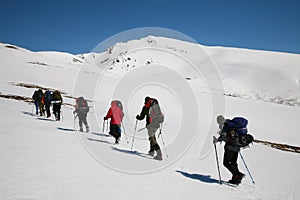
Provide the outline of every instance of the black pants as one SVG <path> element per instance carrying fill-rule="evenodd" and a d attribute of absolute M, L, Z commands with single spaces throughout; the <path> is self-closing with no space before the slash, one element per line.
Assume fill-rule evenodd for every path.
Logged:
<path fill-rule="evenodd" d="M 47 117 L 50 117 L 51 115 L 50 109 L 51 103 L 50 102 L 46 102 L 45 105 L 45 106 Z"/>
<path fill-rule="evenodd" d="M 231 151 L 225 148 L 223 161 L 223 165 L 231 172 L 233 176 L 239 174 L 238 163 L 237 165 L 238 152 Z"/>
<path fill-rule="evenodd" d="M 62 104 L 53 104 L 53 113 L 55 116 L 57 121 L 58 120 L 59 122 L 60 119 L 61 105 Z"/>
<path fill-rule="evenodd" d="M 120 125 L 114 124 L 110 124 L 110 130 L 109 134 L 112 135 L 117 141 L 121 136 L 121 130 Z"/>

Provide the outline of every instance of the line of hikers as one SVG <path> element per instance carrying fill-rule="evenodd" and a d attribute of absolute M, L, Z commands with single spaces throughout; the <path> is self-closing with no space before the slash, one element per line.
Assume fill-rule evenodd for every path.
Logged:
<path fill-rule="evenodd" d="M 248 120 L 242 117 L 236 117 L 232 119 L 226 119 L 220 114 L 217 118 L 217 123 L 219 126 L 219 137 L 213 137 L 213 144 L 224 141 L 225 143 L 224 149 L 223 164 L 229 171 L 232 175 L 232 177 L 228 182 L 236 185 L 240 184 L 245 175 L 239 171 L 237 161 L 239 152 L 242 147 L 245 147 L 252 143 L 254 139 L 252 135 L 247 133 L 247 128 Z M 161 111 L 158 100 L 147 96 L 145 98 L 143 107 L 139 115 L 136 116 L 136 120 L 142 120 L 146 119 L 146 127 L 148 134 L 150 144 L 150 148 L 148 154 L 157 160 L 162 160 L 163 158 L 161 149 L 156 139 L 156 133 L 161 127 L 164 120 L 164 116 Z M 56 120 L 60 120 L 60 108 L 62 103 L 62 99 L 59 91 L 55 91 L 52 93 L 48 90 L 43 93 L 41 89 L 34 93 L 33 97 L 36 107 L 36 114 L 38 114 L 38 109 L 39 107 L 41 117 L 46 110 L 47 114 L 47 118 L 51 116 L 50 111 L 50 105 L 53 104 L 53 113 L 55 114 Z M 115 143 L 118 144 L 121 137 L 121 132 L 122 122 L 124 115 L 122 102 L 118 100 L 113 100 L 109 109 L 103 119 L 105 121 L 110 119 L 110 123 L 109 134 L 115 138 Z M 79 121 L 80 132 L 83 132 L 83 124 L 86 128 L 86 132 L 89 132 L 89 127 L 87 121 L 87 114 L 89 111 L 88 101 L 82 97 L 77 97 L 76 102 L 75 109 L 72 113 L 75 115 L 74 120 L 78 117 Z M 136 131 L 137 122 L 134 130 Z M 220 177 L 220 170 L 219 175 Z"/>
<path fill-rule="evenodd" d="M 39 89 L 35 91 L 32 97 L 33 100 L 35 105 L 36 111 L 36 115 L 45 116 L 45 114 L 47 118 L 50 118 L 51 117 L 51 113 L 50 108 L 52 104 L 52 110 L 56 120 L 59 121 L 60 121 L 61 113 L 61 106 L 63 102 L 63 100 L 60 91 L 57 90 L 53 91 L 47 90 L 44 92 L 43 93 L 42 89 Z"/>

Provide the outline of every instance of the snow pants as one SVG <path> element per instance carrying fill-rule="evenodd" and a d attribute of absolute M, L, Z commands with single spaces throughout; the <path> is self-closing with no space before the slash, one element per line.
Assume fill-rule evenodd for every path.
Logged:
<path fill-rule="evenodd" d="M 79 127 L 82 128 L 82 124 L 83 124 L 87 127 L 88 126 L 87 119 L 87 113 L 79 112 L 78 115 L 79 123 Z"/>
<path fill-rule="evenodd" d="M 157 142 L 155 134 L 157 132 L 158 128 L 156 128 L 150 127 L 152 128 L 147 128 L 149 138 L 150 144 L 150 148 L 149 152 L 153 152 L 155 151 L 159 154 L 161 154 L 161 152 L 159 144 Z"/>
<path fill-rule="evenodd" d="M 53 113 L 55 116 L 57 121 L 61 120 L 60 119 L 61 108 L 61 104 L 53 104 Z"/>
<path fill-rule="evenodd" d="M 235 175 L 239 175 L 239 171 L 237 161 L 238 156 L 238 152 L 231 151 L 225 148 L 223 160 L 223 165 L 231 172 L 233 176 Z"/>

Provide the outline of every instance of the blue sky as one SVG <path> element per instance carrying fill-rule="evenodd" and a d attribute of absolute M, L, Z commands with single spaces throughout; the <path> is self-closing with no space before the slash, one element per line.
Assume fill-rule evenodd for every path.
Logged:
<path fill-rule="evenodd" d="M 294 0 L 208 0 L 204 1 L 198 0 L 173 1 L 169 0 L 133 0 L 123 1 L 110 0 L 104 1 L 89 0 L 81 1 L 77 0 L 63 1 L 53 0 L 49 1 L 39 0 L 7 0 L 1 2 L 0 13 L 0 42 L 14 44 L 35 51 L 61 51 L 75 54 L 89 52 L 102 41 L 118 33 L 131 29 L 145 27 L 161 27 L 178 31 L 192 38 L 201 44 L 209 46 L 223 46 L 295 53 L 300 54 L 300 1 Z"/>

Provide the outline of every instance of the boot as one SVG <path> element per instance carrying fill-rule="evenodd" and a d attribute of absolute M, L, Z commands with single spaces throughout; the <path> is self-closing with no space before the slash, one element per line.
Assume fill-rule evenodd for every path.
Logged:
<path fill-rule="evenodd" d="M 238 175 L 233 175 L 231 180 L 228 181 L 228 183 L 235 184 L 236 185 L 240 184 L 240 180 Z"/>
<path fill-rule="evenodd" d="M 155 152 L 154 150 L 150 150 L 148 153 L 149 156 L 154 156 Z"/>
<path fill-rule="evenodd" d="M 86 126 L 86 132 L 89 132 L 89 126 Z"/>
<path fill-rule="evenodd" d="M 161 150 L 159 149 L 157 150 L 156 151 L 157 155 L 152 159 L 159 160 L 163 160 Z"/>
<path fill-rule="evenodd" d="M 82 132 L 83 132 L 83 128 L 81 126 L 79 131 Z"/>
<path fill-rule="evenodd" d="M 242 180 L 245 176 L 245 174 L 241 173 L 240 171 L 238 174 L 238 180 L 240 184 Z"/>

